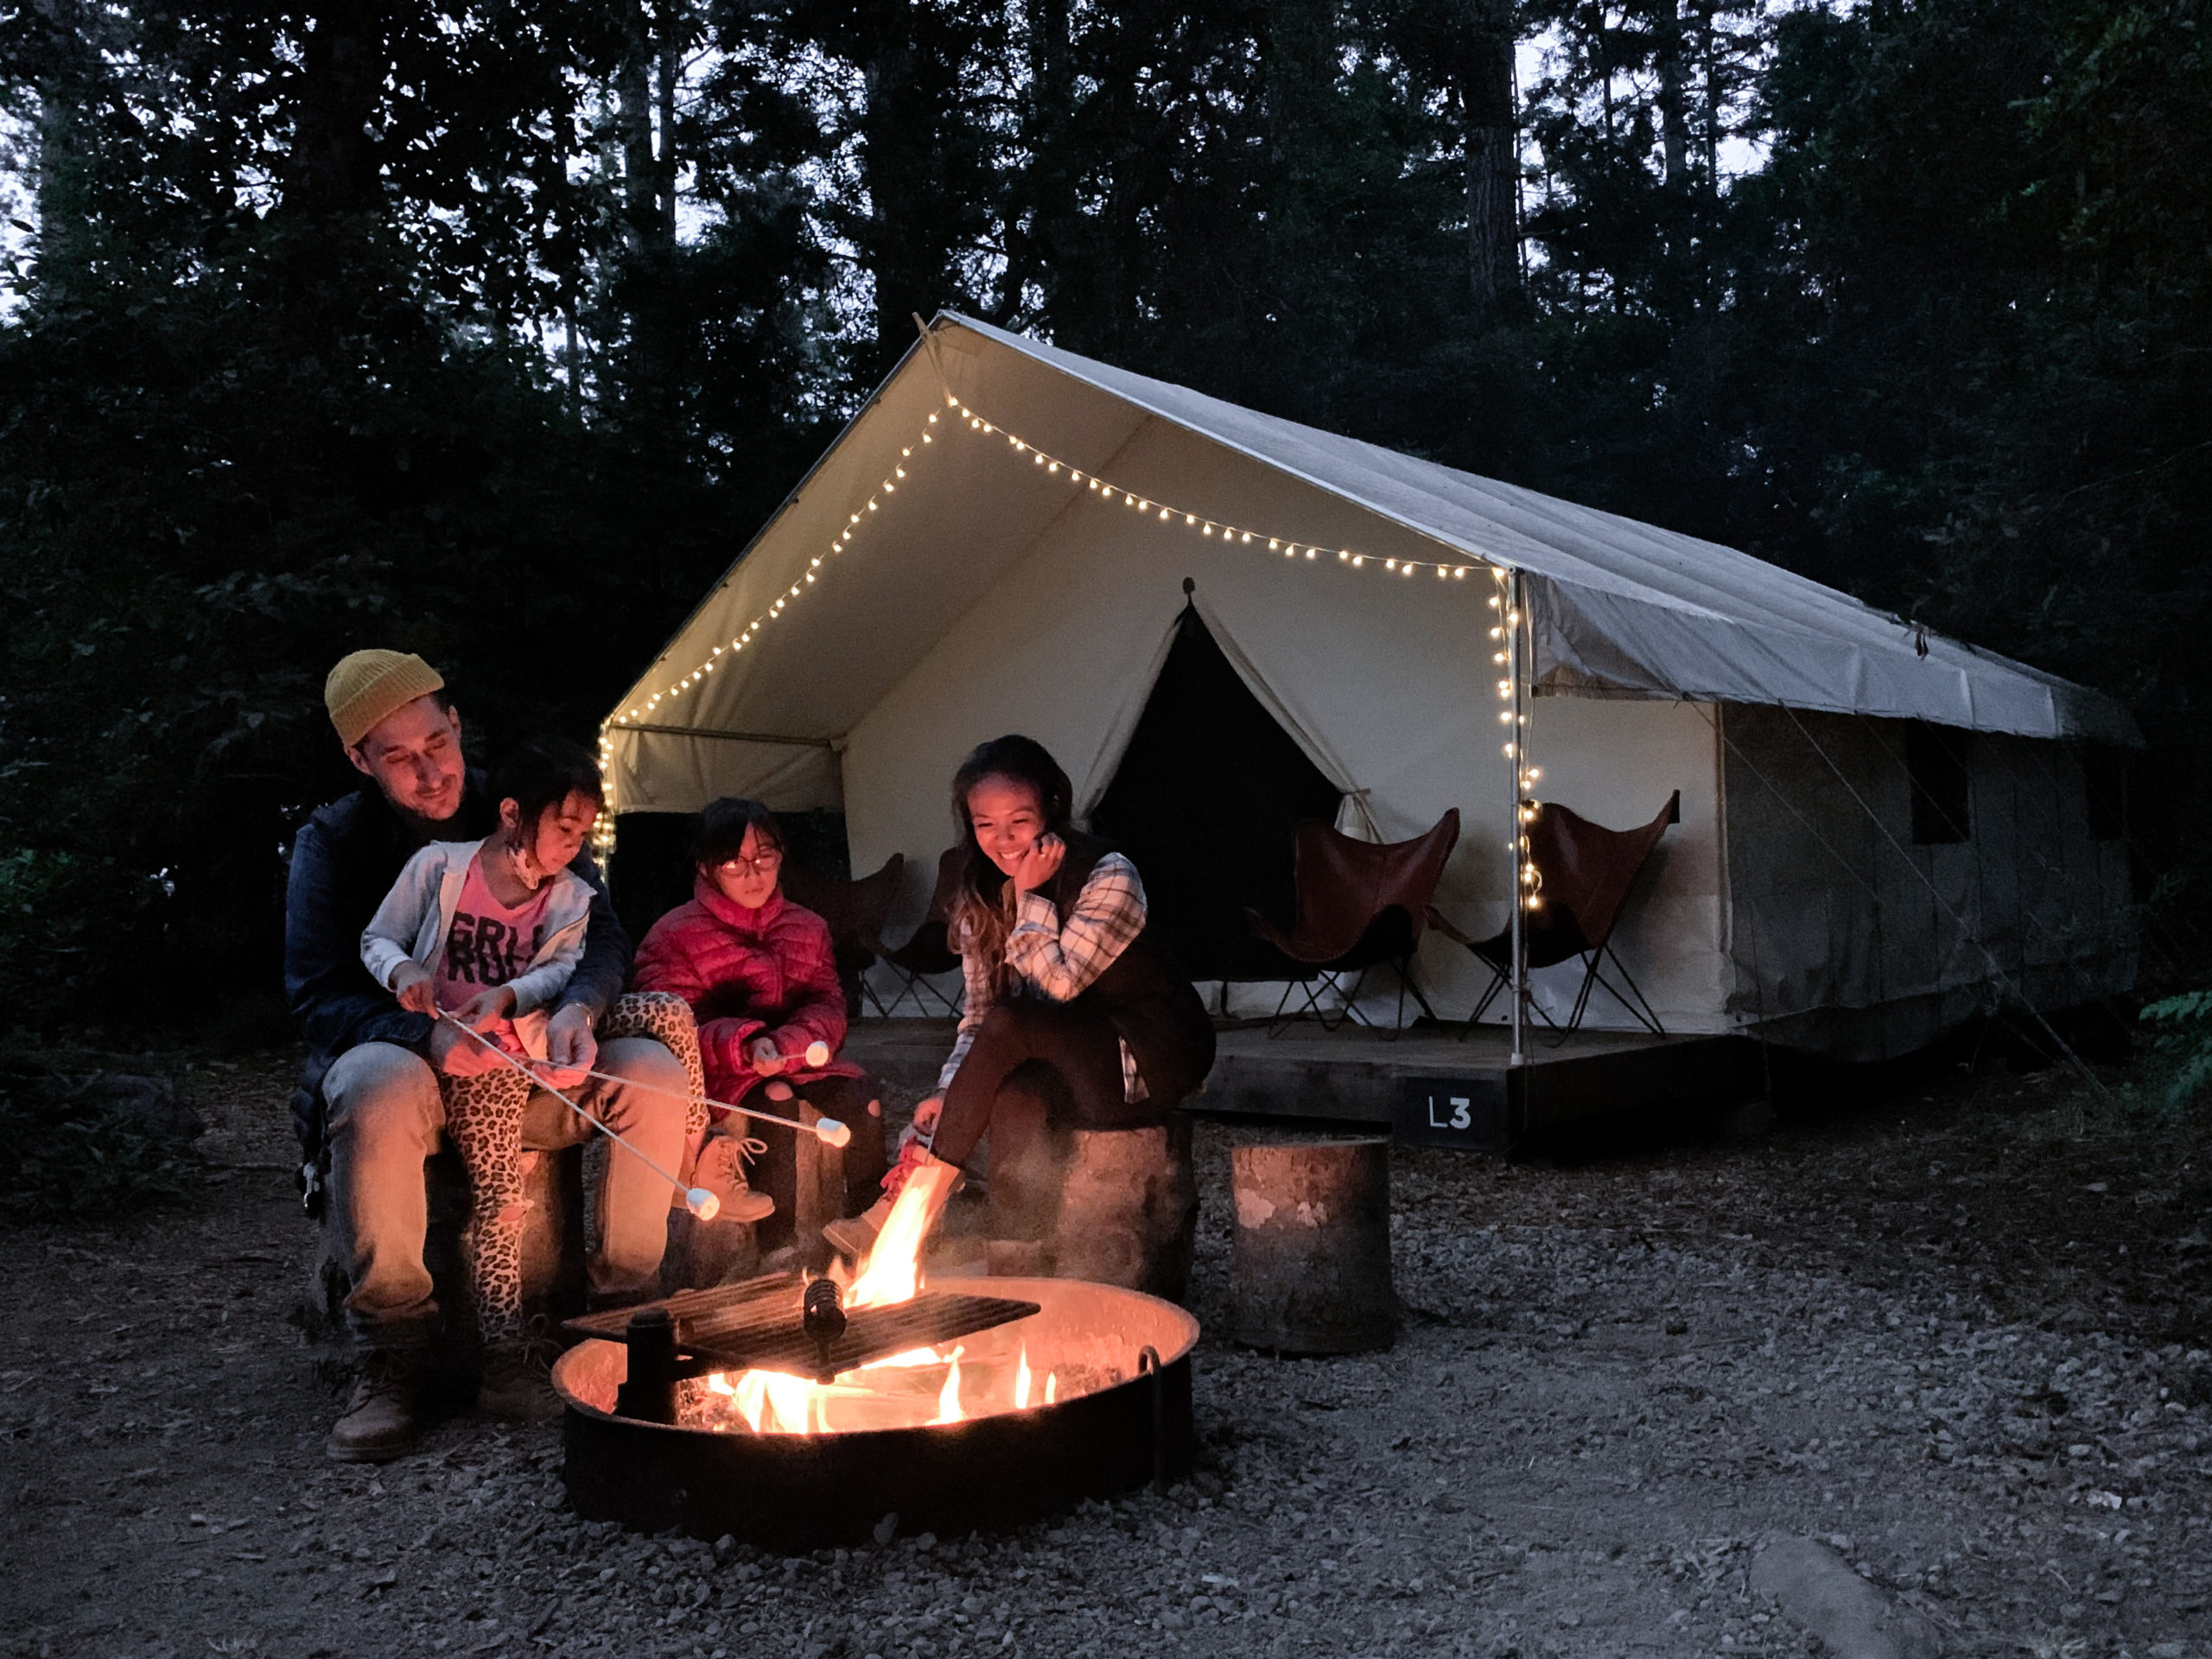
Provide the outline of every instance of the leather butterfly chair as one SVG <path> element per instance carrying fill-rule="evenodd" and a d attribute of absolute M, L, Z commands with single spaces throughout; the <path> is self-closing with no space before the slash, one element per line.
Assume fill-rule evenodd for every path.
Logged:
<path fill-rule="evenodd" d="M 1637 880 L 1667 828 L 1680 821 L 1678 789 L 1654 820 L 1638 828 L 1618 831 L 1595 824 L 1556 803 L 1542 804 L 1529 830 L 1529 857 L 1540 876 L 1540 903 L 1525 916 L 1528 964 L 1532 970 L 1580 958 L 1586 969 L 1569 1019 L 1563 1027 L 1538 1011 L 1562 1042 L 1583 1023 L 1593 988 L 1602 984 L 1629 1014 L 1653 1034 L 1664 1036 L 1663 1027 L 1610 944 L 1612 934 Z M 1492 971 L 1492 980 L 1468 1020 L 1470 1030 L 1511 980 L 1512 949 L 1510 925 L 1489 939 L 1473 940 L 1432 908 L 1429 925 L 1468 949 Z"/>
<path fill-rule="evenodd" d="M 887 1001 L 863 982 L 863 989 L 875 1001 L 879 1013 L 888 1018 L 891 1008 L 912 995 L 918 1009 L 927 1012 L 927 998 L 934 998 L 949 1015 L 958 1014 L 958 1002 L 930 982 L 928 976 L 954 971 L 961 966 L 961 957 L 950 944 L 950 921 L 960 884 L 964 848 L 956 846 L 939 856 L 936 883 L 924 918 L 912 935 L 897 949 L 877 948 L 877 957 L 896 974 L 900 985 Z"/>
<path fill-rule="evenodd" d="M 859 1014 L 864 986 L 863 971 L 882 955 L 880 930 L 889 912 L 906 861 L 903 854 L 893 854 L 876 873 L 853 881 L 821 877 L 796 865 L 787 865 L 783 885 L 789 899 L 821 915 L 830 927 L 838 975 L 844 991 L 849 1015 Z"/>
<path fill-rule="evenodd" d="M 1398 976 L 1397 1023 L 1402 1028 L 1408 993 L 1433 1020 L 1436 1016 L 1409 971 L 1438 882 L 1459 836 L 1459 812 L 1452 808 L 1422 836 L 1381 845 L 1345 836 L 1321 820 L 1301 820 L 1293 830 L 1296 924 L 1287 935 L 1254 910 L 1246 912 L 1254 933 L 1281 952 L 1289 980 L 1271 1025 L 1271 1036 L 1287 1027 L 1284 1012 L 1294 992 L 1303 989 L 1306 1005 L 1289 1016 L 1293 1020 L 1310 1012 L 1326 1029 L 1334 1029 L 1319 1003 L 1317 982 L 1323 977 L 1356 973 L 1338 1026 L 1351 1019 L 1371 1024 L 1357 1010 L 1357 999 L 1369 969 L 1388 963 Z"/>

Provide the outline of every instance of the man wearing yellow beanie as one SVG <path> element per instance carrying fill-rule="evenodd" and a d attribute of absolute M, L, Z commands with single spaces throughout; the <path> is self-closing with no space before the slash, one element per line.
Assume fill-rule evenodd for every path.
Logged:
<path fill-rule="evenodd" d="M 285 928 L 286 989 L 310 1051 L 293 1103 L 310 1210 L 327 1212 L 351 1272 L 345 1313 L 364 1358 L 351 1398 L 327 1446 L 342 1461 L 384 1461 L 411 1448 L 423 1428 L 421 1389 L 439 1316 L 423 1254 L 428 1216 L 423 1162 L 437 1149 L 444 1116 L 435 1075 L 467 1076 L 500 1063 L 449 1025 L 404 1009 L 361 966 L 359 937 L 409 858 L 429 841 L 472 841 L 491 833 L 499 814 L 484 778 L 463 762 L 461 720 L 436 671 L 413 653 L 365 649 L 342 658 L 325 681 L 326 708 L 349 760 L 369 781 L 353 794 L 317 810 L 296 838 L 290 860 Z M 593 1026 L 623 987 L 632 951 L 586 850 L 573 867 L 595 890 L 583 955 L 548 1027 L 549 1084 L 570 1095 L 666 1169 L 683 1161 L 684 1071 L 666 1048 L 645 1038 L 618 1039 L 599 1049 Z M 588 1265 L 594 1300 L 613 1306 L 650 1295 L 668 1235 L 669 1188 L 638 1158 L 607 1159 L 597 1204 L 597 1248 Z M 524 1125 L 525 1145 L 541 1150 L 576 1142 L 590 1131 L 550 1094 L 534 1096 Z M 586 1079 L 586 1070 L 606 1071 L 645 1087 Z"/>

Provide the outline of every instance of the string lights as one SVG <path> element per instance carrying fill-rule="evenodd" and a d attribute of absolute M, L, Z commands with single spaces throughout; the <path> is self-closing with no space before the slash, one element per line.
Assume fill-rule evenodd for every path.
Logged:
<path fill-rule="evenodd" d="M 959 417 L 949 429 L 1005 441 L 1010 454 L 1029 457 L 1032 465 L 1099 501 L 1221 543 L 1300 562 L 1318 562 L 1326 555 L 1348 570 L 1408 579 L 1427 571 L 1440 581 L 1462 580 L 1483 565 L 1469 560 L 1419 560 L 1274 535 L 1166 503 L 1091 473 L 996 424 L 948 392 L 945 407 Z M 949 427 L 932 411 L 915 442 L 901 448 L 899 461 L 865 502 L 847 513 L 846 523 L 790 586 L 692 669 L 603 723 L 599 733 L 599 760 L 606 800 L 594 832 L 594 849 L 602 861 L 612 855 L 615 834 L 614 733 L 653 721 L 700 687 L 727 660 L 733 660 L 811 590 L 826 570 L 825 561 L 846 551 L 908 480 L 908 463 L 918 463 Z M 1509 575 L 1503 568 L 1491 567 L 1502 582 Z M 1493 640 L 1503 638 L 1503 629 L 1492 629 Z"/>
<path fill-rule="evenodd" d="M 1087 496 L 1225 544 L 1277 554 L 1287 559 L 1314 561 L 1327 554 L 1351 569 L 1408 577 L 1425 570 L 1442 580 L 1463 579 L 1480 564 L 1464 560 L 1425 560 L 1378 556 L 1328 544 L 1275 536 L 1167 504 L 1079 467 L 992 422 L 948 394 L 947 405 L 957 411 L 969 430 L 985 436 L 1002 436 L 1012 454 L 1028 455 L 1033 466 L 1074 486 L 1083 486 Z"/>
<path fill-rule="evenodd" d="M 1533 861 L 1528 830 L 1541 807 L 1535 791 L 1542 770 L 1527 762 L 1529 716 L 1522 698 L 1526 657 L 1522 649 L 1523 608 L 1516 591 L 1516 574 L 1501 567 L 1492 569 L 1497 590 L 1489 597 L 1489 607 L 1500 613 L 1488 632 L 1493 645 L 1492 664 L 1502 671 L 1496 688 L 1502 704 L 1498 721 L 1509 729 L 1501 753 L 1514 766 L 1515 838 L 1506 848 L 1514 856 L 1521 907 L 1532 912 L 1541 907 L 1541 873 Z"/>
<path fill-rule="evenodd" d="M 672 702 L 701 686 L 725 659 L 734 660 L 795 602 L 816 585 L 827 559 L 844 552 L 909 476 L 908 466 L 937 441 L 940 416 L 932 411 L 913 442 L 901 447 L 899 461 L 861 507 L 848 514 L 847 521 L 823 551 L 812 555 L 801 577 L 752 618 L 725 644 L 716 644 L 704 660 L 663 690 L 646 696 L 621 715 L 602 722 L 599 735 L 599 761 L 605 804 L 593 831 L 594 852 L 603 863 L 611 855 L 614 842 L 616 805 L 614 788 L 613 733 L 652 719 L 664 702 Z"/>

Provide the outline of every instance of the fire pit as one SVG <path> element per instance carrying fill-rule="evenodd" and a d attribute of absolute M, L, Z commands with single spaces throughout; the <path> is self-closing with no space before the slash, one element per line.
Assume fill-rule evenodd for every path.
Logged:
<path fill-rule="evenodd" d="M 670 1300 L 632 1325 L 593 1321 L 590 1337 L 556 1362 L 552 1379 L 565 1404 L 566 1490 L 582 1516 L 792 1550 L 866 1541 L 891 1514 L 901 1530 L 950 1533 L 1020 1522 L 1188 1471 L 1193 1454 L 1189 1356 L 1199 1327 L 1181 1308 L 1139 1293 L 1083 1281 L 1004 1278 L 931 1281 L 925 1294 L 837 1314 L 801 1306 L 807 1287 L 795 1276 Z"/>

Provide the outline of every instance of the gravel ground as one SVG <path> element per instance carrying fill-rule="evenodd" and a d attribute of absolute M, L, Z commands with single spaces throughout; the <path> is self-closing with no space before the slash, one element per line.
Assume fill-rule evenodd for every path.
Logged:
<path fill-rule="evenodd" d="M 1195 1361 L 1202 1473 L 1166 1497 L 1146 1493 L 1013 1535 L 931 1540 L 791 1560 L 580 1522 L 562 1507 L 557 1433 L 448 1422 L 416 1458 L 378 1470 L 333 1466 L 320 1450 L 334 1402 L 289 1321 L 308 1242 L 285 1177 L 283 1059 L 191 1074 L 212 1130 L 203 1198 L 105 1228 L 0 1230 L 0 1307 L 10 1344 L 0 1380 L 0 1653 L 27 1655 L 787 1654 L 826 1659 L 972 1654 L 1675 1655 L 1813 1651 L 1815 1643 L 1749 1588 L 1754 1556 L 1777 1533 L 1821 1537 L 1955 1653 L 2212 1655 L 2212 1320 L 2206 1313 L 2212 1135 L 2197 1119 L 2087 1100 L 2059 1075 L 1927 1080 L 1783 1122 L 1758 1142 L 1586 1147 L 1573 1161 L 1513 1162 L 1401 1149 L 1394 1162 L 1395 1273 L 1409 1319 L 1387 1356 L 1281 1362 L 1206 1339 Z M 1193 1309 L 1211 1328 L 1224 1322 L 1230 1126 L 1200 1131 L 1205 1211 Z"/>

